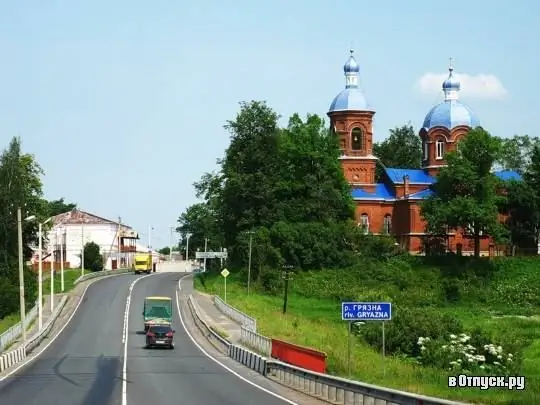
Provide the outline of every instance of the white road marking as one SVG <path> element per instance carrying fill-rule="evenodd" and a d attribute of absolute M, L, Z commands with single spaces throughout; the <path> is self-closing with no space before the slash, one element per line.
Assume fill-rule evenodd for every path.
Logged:
<path fill-rule="evenodd" d="M 124 343 L 123 367 L 122 376 L 122 405 L 127 405 L 127 357 L 128 335 L 129 314 L 131 301 L 131 297 L 133 289 L 137 282 L 151 276 L 155 274 L 150 274 L 136 279 L 131 283 L 129 288 L 128 293 L 126 300 L 126 307 L 125 307 L 122 343 Z"/>
<path fill-rule="evenodd" d="M 181 277 L 178 283 L 178 289 L 176 292 L 176 302 L 178 314 L 183 328 L 190 339 L 201 352 L 210 359 L 243 381 L 260 390 L 283 401 L 288 404 L 293 405 L 299 405 L 299 404 L 288 399 L 265 388 L 253 382 L 242 376 L 217 359 L 211 355 L 201 346 L 198 343 L 188 330 L 188 329 L 182 317 L 180 308 L 178 291 L 181 291 L 181 283 L 184 278 L 188 277 L 188 275 Z"/>
<path fill-rule="evenodd" d="M 70 322 L 77 312 L 81 304 L 88 289 L 92 284 L 96 282 L 110 277 L 114 277 L 127 274 L 123 273 L 121 274 L 116 274 L 110 275 L 103 277 L 96 278 L 90 283 L 85 287 L 77 305 L 72 313 L 66 322 L 61 328 L 49 341 L 39 352 L 35 353 L 35 355 L 12 370 L 8 372 L 4 377 L 0 377 L 0 383 L 6 379 L 18 371 L 18 370 L 34 361 L 53 343 L 69 324 Z"/>

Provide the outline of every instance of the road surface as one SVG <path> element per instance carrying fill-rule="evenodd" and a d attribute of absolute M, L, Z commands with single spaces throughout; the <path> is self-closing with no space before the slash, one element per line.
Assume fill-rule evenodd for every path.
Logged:
<path fill-rule="evenodd" d="M 176 346 L 175 350 L 159 349 L 144 349 L 144 337 L 139 331 L 142 327 L 142 312 L 144 296 L 165 295 L 175 299 L 178 280 L 183 274 L 165 273 L 144 277 L 136 283 L 132 291 L 128 327 L 126 368 L 127 372 L 127 402 L 122 401 L 124 346 L 122 339 L 126 302 L 131 282 L 137 277 L 132 275 L 115 277 L 99 281 L 91 285 L 77 313 L 63 332 L 34 362 L 0 384 L 0 403 L 19 405 L 146 405 L 150 404 L 163 405 L 181 404 L 186 405 L 283 405 L 288 403 L 253 386 L 229 372 L 201 352 L 184 331 L 175 307 L 174 325 Z"/>

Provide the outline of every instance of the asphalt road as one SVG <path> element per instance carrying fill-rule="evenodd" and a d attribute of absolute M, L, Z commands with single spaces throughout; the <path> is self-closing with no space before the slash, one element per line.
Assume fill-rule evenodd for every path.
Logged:
<path fill-rule="evenodd" d="M 0 404 L 27 405 L 109 405 L 121 403 L 123 351 L 122 337 L 123 321 L 127 294 L 130 283 L 136 277 L 128 275 L 109 278 L 95 282 L 89 288 L 75 316 L 56 340 L 33 362 L 8 379 L 0 383 Z"/>
<path fill-rule="evenodd" d="M 122 372 L 124 357 L 124 346 L 122 339 L 126 301 L 130 284 L 136 277 L 131 275 L 115 277 L 98 281 L 91 285 L 77 313 L 63 332 L 37 359 L 0 384 L 0 404 L 27 405 L 103 405 L 122 404 Z M 251 385 L 232 374 L 203 354 L 184 331 L 175 306 L 174 310 L 175 350 L 159 349 L 144 349 L 144 335 L 139 332 L 142 328 L 142 314 L 144 296 L 163 295 L 176 299 L 177 280 L 184 274 L 178 273 L 166 273 L 151 276 L 138 281 L 133 290 L 130 308 L 127 347 L 127 405 L 177 405 L 283 405 L 287 403 Z"/>
<path fill-rule="evenodd" d="M 145 405 L 149 404 L 170 405 L 176 404 L 189 405 L 283 405 L 287 403 L 262 391 L 235 376 L 203 354 L 193 343 L 182 327 L 175 306 L 174 311 L 173 329 L 176 329 L 174 350 L 162 349 L 144 349 L 144 335 L 138 335 L 137 331 L 142 329 L 142 311 L 144 297 L 154 295 L 170 296 L 174 300 L 179 278 L 184 274 L 170 273 L 150 277 L 140 281 L 133 290 L 129 323 L 129 331 L 127 365 L 127 404 L 132 405 Z"/>

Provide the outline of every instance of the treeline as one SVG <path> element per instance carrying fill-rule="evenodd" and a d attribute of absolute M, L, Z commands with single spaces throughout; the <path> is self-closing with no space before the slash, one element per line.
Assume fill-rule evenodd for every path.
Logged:
<path fill-rule="evenodd" d="M 43 190 L 42 179 L 43 171 L 33 155 L 22 153 L 20 138 L 13 138 L 0 157 L 0 221 L 0 319 L 19 310 L 18 242 L 17 208 L 21 208 L 23 218 L 35 215 L 37 219 L 30 221 L 23 221 L 22 225 L 23 241 L 23 253 L 25 264 L 31 259 L 32 253 L 31 246 L 37 246 L 38 240 L 38 223 L 43 221 L 49 217 L 75 208 L 75 204 L 66 204 L 63 199 L 48 201 L 43 198 Z M 25 296 L 28 307 L 34 306 L 37 292 L 36 278 L 29 266 L 25 268 Z"/>
<path fill-rule="evenodd" d="M 279 115 L 263 102 L 242 102 L 236 118 L 224 125 L 231 135 L 230 145 L 218 162 L 219 170 L 205 174 L 194 186 L 200 202 L 189 207 L 179 218 L 179 230 L 185 246 L 186 234 L 191 234 L 190 252 L 204 248 L 206 237 L 209 250 L 228 249 L 231 268 L 246 266 L 250 237 L 252 241 L 252 268 L 259 273 L 265 268 L 277 268 L 285 264 L 305 269 L 346 267 L 366 256 L 387 256 L 397 254 L 392 237 L 363 235 L 355 221 L 354 205 L 340 165 L 338 141 L 330 133 L 323 119 L 315 115 L 309 115 L 303 120 L 296 114 L 291 117 L 286 128 L 278 127 Z M 422 210 L 428 222 L 428 230 L 436 237 L 447 228 L 472 227 L 474 240 L 489 231 L 499 242 L 510 241 L 519 246 L 532 246 L 537 240 L 538 214 L 538 188 L 534 182 L 539 143 L 534 138 L 517 137 L 502 141 L 481 129 L 475 129 L 460 145 L 459 153 L 450 153 L 447 158 L 449 168 L 443 169 L 435 189 L 438 195 L 424 202 Z M 421 164 L 421 141 L 410 124 L 391 130 L 389 138 L 373 147 L 384 166 L 402 168 L 419 168 Z M 501 168 L 517 170 L 524 175 L 525 182 L 504 182 L 493 176 L 492 169 L 497 165 Z M 507 211 L 515 214 L 507 224 L 501 224 L 498 215 Z M 525 189 L 529 198 L 521 198 Z M 377 174 L 382 177 L 382 165 Z"/>

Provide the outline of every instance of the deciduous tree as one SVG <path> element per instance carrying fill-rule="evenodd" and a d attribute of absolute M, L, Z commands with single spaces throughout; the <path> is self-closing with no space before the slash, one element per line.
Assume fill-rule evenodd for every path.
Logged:
<path fill-rule="evenodd" d="M 511 181 L 507 186 L 507 206 L 509 217 L 507 222 L 511 236 L 512 244 L 525 249 L 528 253 L 537 252 L 540 234 L 540 145 L 533 146 L 530 154 L 528 163 L 523 174 L 523 181 Z"/>
<path fill-rule="evenodd" d="M 526 171 L 531 161 L 532 154 L 534 147 L 540 145 L 540 139 L 536 137 L 532 137 L 528 135 L 521 136 L 516 134 L 514 137 L 501 139 L 502 144 L 501 148 L 501 152 L 496 162 L 502 169 L 516 171 L 522 174 Z"/>
<path fill-rule="evenodd" d="M 451 152 L 446 155 L 448 166 L 442 169 L 434 186 L 435 195 L 424 202 L 421 209 L 423 216 L 427 222 L 428 232 L 436 234 L 445 233 L 447 229 L 468 229 L 474 242 L 474 253 L 477 258 L 480 254 L 480 242 L 483 234 L 487 234 L 498 240 L 503 240 L 505 233 L 505 228 L 500 222 L 498 216 L 502 197 L 498 194 L 500 183 L 491 170 L 501 151 L 501 142 L 480 127 L 470 131 L 460 145 L 459 153 Z"/>
<path fill-rule="evenodd" d="M 373 154 L 379 158 L 376 175 L 377 179 L 382 178 L 383 167 L 402 168 L 420 168 L 422 163 L 422 158 L 421 141 L 418 135 L 416 134 L 412 125 L 408 124 L 390 130 L 390 136 L 381 142 L 373 144 Z"/>

